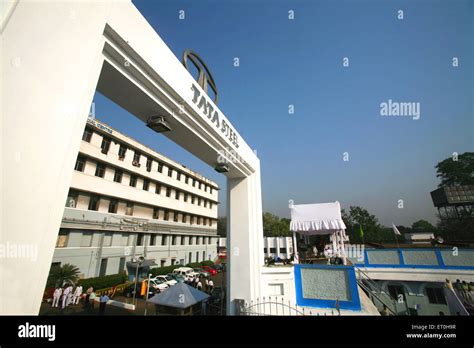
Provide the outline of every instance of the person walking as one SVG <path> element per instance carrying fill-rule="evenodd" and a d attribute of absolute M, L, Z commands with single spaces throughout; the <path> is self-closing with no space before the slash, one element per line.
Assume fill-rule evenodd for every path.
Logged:
<path fill-rule="evenodd" d="M 107 302 L 111 299 L 105 293 L 101 295 L 99 301 L 100 302 L 99 309 L 99 315 L 104 315 Z"/>
<path fill-rule="evenodd" d="M 69 290 L 67 298 L 66 306 L 68 306 L 72 303 L 73 293 L 73 288 L 72 283 L 69 287 Z"/>
<path fill-rule="evenodd" d="M 63 290 L 61 287 L 58 287 L 54 290 L 53 297 L 52 307 L 58 307 L 59 305 L 59 301 L 61 297 Z"/>
<path fill-rule="evenodd" d="M 194 280 L 194 285 L 192 285 L 196 288 L 198 283 L 200 282 L 200 281 L 198 274 Z"/>
<path fill-rule="evenodd" d="M 202 290 L 202 285 L 201 281 L 198 280 L 198 284 L 197 282 L 196 287 L 198 290 Z"/>
<path fill-rule="evenodd" d="M 212 294 L 214 287 L 214 283 L 212 279 L 210 279 L 207 286 L 209 294 Z"/>
<path fill-rule="evenodd" d="M 86 295 L 84 301 L 84 308 L 87 309 L 88 309 L 88 308 L 90 304 L 90 295 L 91 295 L 93 291 L 93 287 L 92 286 L 90 287 L 86 290 Z"/>

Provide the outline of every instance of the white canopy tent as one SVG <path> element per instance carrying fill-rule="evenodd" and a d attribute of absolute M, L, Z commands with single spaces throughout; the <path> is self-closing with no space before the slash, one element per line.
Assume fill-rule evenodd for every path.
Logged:
<path fill-rule="evenodd" d="M 349 240 L 345 232 L 346 227 L 342 219 L 340 205 L 338 201 L 331 203 L 305 204 L 296 205 L 290 204 L 291 217 L 290 230 L 293 231 L 293 241 L 295 252 L 295 260 L 298 261 L 296 246 L 296 232 L 306 237 L 312 235 L 330 235 L 330 239 L 333 247 L 333 255 L 343 258 L 343 263 L 346 264 L 346 255 L 344 246 L 344 242 Z"/>

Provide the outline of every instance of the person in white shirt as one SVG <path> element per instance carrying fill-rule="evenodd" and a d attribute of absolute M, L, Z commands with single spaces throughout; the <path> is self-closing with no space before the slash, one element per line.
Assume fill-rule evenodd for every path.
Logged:
<path fill-rule="evenodd" d="M 59 305 L 59 301 L 61 297 L 63 290 L 61 287 L 58 287 L 54 290 L 53 297 L 52 307 L 58 307 Z"/>
<path fill-rule="evenodd" d="M 202 285 L 201 281 L 198 280 L 198 282 L 196 286 L 197 289 L 200 290 L 202 289 Z"/>
<path fill-rule="evenodd" d="M 212 280 L 213 279 L 209 280 L 207 287 L 208 287 L 208 292 L 211 294 L 214 288 L 214 284 Z"/>
<path fill-rule="evenodd" d="M 72 286 L 70 285 L 68 286 L 67 286 L 63 292 L 62 303 L 62 309 L 64 309 L 69 303 L 68 304 L 68 299 L 70 299 L 71 294 L 72 290 Z"/>
<path fill-rule="evenodd" d="M 197 285 L 200 281 L 199 276 L 195 276 L 197 277 L 194 279 L 194 287 L 197 287 Z"/>
<path fill-rule="evenodd" d="M 74 292 L 73 296 L 72 303 L 77 305 L 79 302 L 80 298 L 82 294 L 82 290 L 83 290 L 82 286 L 77 286 Z"/>

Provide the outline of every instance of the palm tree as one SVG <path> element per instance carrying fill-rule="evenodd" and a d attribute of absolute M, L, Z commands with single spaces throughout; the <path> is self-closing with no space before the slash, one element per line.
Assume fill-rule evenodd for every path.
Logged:
<path fill-rule="evenodd" d="M 78 267 L 70 264 L 64 264 L 63 266 L 57 267 L 52 267 L 48 279 L 48 284 L 56 287 L 65 285 L 67 283 L 75 284 L 78 280 L 80 271 Z"/>

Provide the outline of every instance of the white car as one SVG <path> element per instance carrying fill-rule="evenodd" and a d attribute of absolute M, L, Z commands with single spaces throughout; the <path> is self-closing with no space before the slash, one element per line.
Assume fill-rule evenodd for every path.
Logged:
<path fill-rule="evenodd" d="M 150 279 L 152 280 L 159 281 L 159 282 L 167 284 L 171 287 L 172 286 L 178 283 L 177 282 L 177 281 L 168 277 L 164 275 L 159 275 Z"/>
<path fill-rule="evenodd" d="M 150 288 L 152 288 L 157 291 L 162 292 L 169 288 L 171 286 L 164 282 L 163 282 L 160 280 L 153 278 L 154 279 L 150 279 Z"/>

